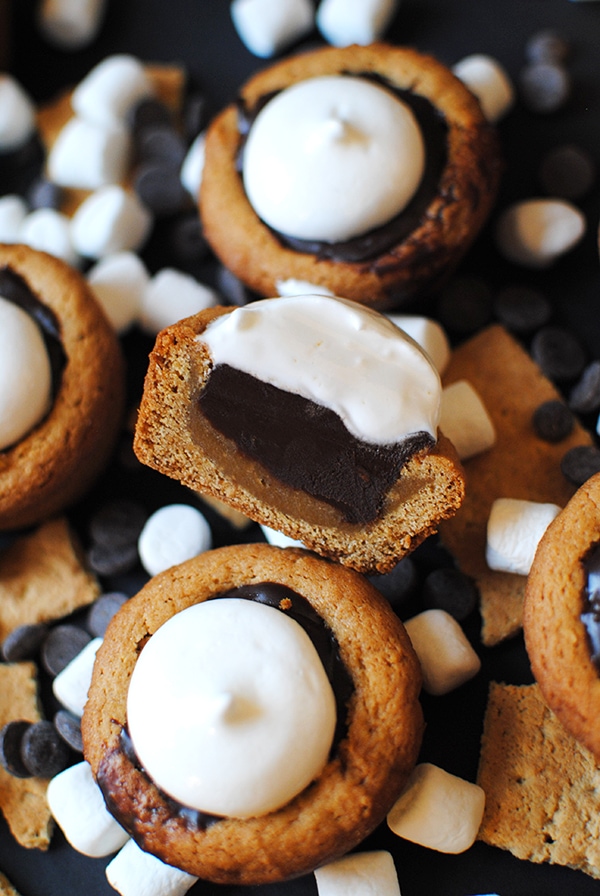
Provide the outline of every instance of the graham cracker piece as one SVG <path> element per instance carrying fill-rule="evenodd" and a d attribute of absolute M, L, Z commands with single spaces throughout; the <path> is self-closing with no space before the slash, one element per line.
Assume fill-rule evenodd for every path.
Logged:
<path fill-rule="evenodd" d="M 455 558 L 461 570 L 474 579 L 479 589 L 483 644 L 491 646 L 517 633 L 521 627 L 526 577 L 490 570 L 485 559 L 487 522 L 493 502 L 498 498 L 512 498 L 565 506 L 575 490 L 560 471 L 560 462 L 567 450 L 577 445 L 591 444 L 592 436 L 577 422 L 570 436 L 556 444 L 544 441 L 535 434 L 532 423 L 533 413 L 541 403 L 562 397 L 522 346 L 501 325 L 493 325 L 454 350 L 443 379 L 444 386 L 459 380 L 467 380 L 479 394 L 495 427 L 496 443 L 491 449 L 464 462 L 466 482 L 466 497 L 458 514 L 439 525 L 442 541 Z"/>
<path fill-rule="evenodd" d="M 94 576 L 83 567 L 80 557 L 78 546 L 64 517 L 58 517 L 45 523 L 31 533 L 20 537 L 0 554 L 0 642 L 18 625 L 44 622 L 65 616 L 77 609 L 92 603 L 100 595 L 100 587 Z"/>
<path fill-rule="evenodd" d="M 4 874 L 0 871 L 0 896 L 19 896 L 18 892 Z"/>
<path fill-rule="evenodd" d="M 21 846 L 46 850 L 50 842 L 53 826 L 53 822 L 46 798 L 47 781 L 39 778 L 17 778 L 0 766 L 0 808 L 6 819 L 12 834 Z M 0 664 L 0 728 L 9 722 L 19 720 L 35 722 L 41 718 L 38 701 L 37 672 L 35 663 L 26 662 L 11 664 Z"/>
<path fill-rule="evenodd" d="M 507 850 L 517 857 L 537 863 L 557 864 L 580 870 L 595 878 L 600 878 L 600 772 L 591 753 L 570 736 L 544 702 L 537 685 L 518 686 L 492 683 L 486 712 L 477 782 L 486 793 L 486 806 L 478 838 L 487 844 Z"/>

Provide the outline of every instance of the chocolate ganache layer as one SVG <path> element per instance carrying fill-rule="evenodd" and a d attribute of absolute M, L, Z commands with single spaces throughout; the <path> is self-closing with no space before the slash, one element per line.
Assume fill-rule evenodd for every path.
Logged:
<path fill-rule="evenodd" d="M 332 755 L 347 731 L 346 707 L 353 691 L 352 679 L 341 658 L 335 637 L 307 599 L 292 589 L 279 583 L 263 582 L 251 585 L 246 585 L 212 596 L 210 600 L 231 598 L 250 600 L 270 606 L 293 618 L 306 632 L 317 652 L 332 688 L 336 704 L 336 727 L 331 750 Z M 189 807 L 172 798 L 154 785 L 173 815 L 181 819 L 188 828 L 203 829 L 219 821 L 219 817 Z M 129 832 L 135 830 L 136 819 L 124 817 L 123 812 L 110 796 L 114 788 L 114 777 L 117 772 L 113 762 L 102 763 L 98 773 L 98 783 L 103 792 L 109 810 Z M 125 757 L 150 781 L 139 761 L 127 729 L 122 728 L 119 746 Z"/>
<path fill-rule="evenodd" d="M 583 565 L 586 578 L 586 586 L 582 596 L 583 606 L 581 618 L 587 633 L 591 658 L 596 668 L 600 673 L 600 544 L 596 544 L 589 551 L 583 561 Z"/>
<path fill-rule="evenodd" d="M 413 433 L 402 442 L 389 445 L 377 445 L 360 440 L 352 435 L 335 412 L 299 395 L 285 391 L 226 364 L 218 364 L 213 370 L 198 400 L 201 411 L 213 427 L 235 443 L 242 452 L 261 464 L 282 482 L 338 509 L 348 523 L 364 524 L 376 519 L 381 512 L 387 493 L 397 480 L 403 465 L 416 453 L 433 447 L 434 441 L 428 432 Z"/>
<path fill-rule="evenodd" d="M 298 252 L 315 255 L 320 259 L 336 260 L 351 263 L 367 261 L 380 255 L 404 240 L 415 230 L 432 201 L 439 191 L 439 181 L 447 161 L 447 124 L 443 115 L 428 99 L 409 90 L 397 87 L 384 77 L 371 73 L 353 73 L 341 72 L 343 77 L 357 77 L 369 80 L 386 89 L 411 109 L 421 131 L 426 149 L 424 173 L 415 195 L 402 211 L 384 225 L 347 240 L 336 242 L 299 239 L 269 228 L 282 244 Z M 238 127 L 242 138 L 236 166 L 241 176 L 245 139 L 257 115 L 278 92 L 274 92 L 264 96 L 250 109 L 238 101 Z"/>

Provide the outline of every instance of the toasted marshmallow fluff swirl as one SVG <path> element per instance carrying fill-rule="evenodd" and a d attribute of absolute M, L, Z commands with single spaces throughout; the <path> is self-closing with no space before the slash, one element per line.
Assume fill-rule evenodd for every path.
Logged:
<path fill-rule="evenodd" d="M 147 773 L 163 791 L 186 806 L 214 815 L 243 818 L 264 814 L 283 806 L 319 775 L 327 761 L 334 735 L 336 719 L 335 697 L 315 647 L 301 626 L 278 609 L 253 601 L 228 597 L 196 604 L 174 615 L 149 639 L 138 659 L 129 685 L 127 708 L 128 728 L 136 752 Z"/>
<path fill-rule="evenodd" d="M 311 78 L 293 85 L 275 96 L 258 114 L 250 129 L 243 155 L 243 183 L 249 201 L 260 218 L 272 228 L 295 238 L 335 242 L 349 239 L 386 223 L 403 210 L 416 192 L 424 172 L 425 152 L 421 131 L 409 106 L 382 87 L 364 78 L 336 75 Z"/>
<path fill-rule="evenodd" d="M 51 405 L 52 376 L 50 361 L 40 329 L 31 316 L 16 304 L 0 296 L 0 450 L 7 448 L 24 438 L 44 417 Z"/>
<path fill-rule="evenodd" d="M 415 342 L 383 315 L 348 300 L 321 295 L 307 295 L 257 301 L 213 320 L 198 338 L 207 345 L 214 364 L 227 364 L 285 391 L 296 393 L 337 413 L 353 436 L 366 442 L 380 445 L 397 444 L 413 433 L 426 432 L 437 439 L 441 394 L 440 378 L 431 360 Z"/>

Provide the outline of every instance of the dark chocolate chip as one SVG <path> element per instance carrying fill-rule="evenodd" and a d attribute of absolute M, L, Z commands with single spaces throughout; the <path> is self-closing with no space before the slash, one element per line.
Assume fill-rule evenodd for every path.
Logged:
<path fill-rule="evenodd" d="M 31 774 L 23 762 L 21 749 L 24 736 L 26 732 L 33 723 L 29 721 L 20 720 L 16 720 L 7 723 L 0 730 L 0 763 L 5 770 L 15 777 L 24 778 L 31 777 Z"/>
<path fill-rule="evenodd" d="M 411 598 L 416 592 L 419 581 L 418 573 L 415 565 L 410 557 L 405 557 L 396 564 L 390 572 L 368 577 L 371 582 L 390 603 L 394 608 L 399 607 Z"/>
<path fill-rule="evenodd" d="M 455 277 L 442 292 L 438 304 L 438 315 L 441 323 L 449 331 L 466 335 L 478 331 L 488 323 L 492 314 L 492 298 L 490 290 L 486 282 L 476 277 Z"/>
<path fill-rule="evenodd" d="M 589 192 L 593 186 L 596 179 L 596 167 L 595 162 L 590 153 L 575 145 L 569 144 L 554 148 L 544 155 L 540 164 L 539 179 L 542 187 L 548 195 L 569 200 L 579 200 Z"/>
<path fill-rule="evenodd" d="M 571 93 L 571 81 L 568 71 L 559 63 L 537 62 L 528 65 L 521 70 L 519 80 L 521 96 L 524 104 L 530 111 L 540 114 L 549 114 L 559 110 L 569 98 Z"/>
<path fill-rule="evenodd" d="M 109 547 L 136 544 L 139 536 L 148 518 L 148 513 L 141 503 L 131 499 L 123 498 L 113 500 L 102 505 L 92 516 L 89 523 L 89 534 L 92 541 Z"/>
<path fill-rule="evenodd" d="M 70 761 L 70 751 L 68 746 L 58 733 L 52 722 L 45 720 L 41 720 L 30 725 L 23 735 L 21 747 L 21 753 L 23 764 L 32 776 L 43 778 L 50 778 L 66 768 Z"/>
<path fill-rule="evenodd" d="M 573 380 L 580 376 L 585 366 L 585 353 L 581 344 L 575 336 L 569 331 L 560 327 L 550 325 L 540 329 L 533 337 L 531 345 L 531 355 L 547 377 L 553 381 L 558 382 Z"/>
<path fill-rule="evenodd" d="M 206 126 L 208 119 L 208 109 L 206 97 L 204 94 L 198 91 L 193 91 L 188 94 L 185 99 L 183 111 L 183 132 L 185 141 L 189 144 L 197 137 Z"/>
<path fill-rule="evenodd" d="M 42 208 L 48 208 L 56 210 L 60 209 L 63 197 L 63 191 L 61 187 L 55 183 L 43 177 L 38 177 L 31 185 L 27 193 L 26 199 L 31 209 L 34 210 Z"/>
<path fill-rule="evenodd" d="M 2 644 L 2 657 L 5 662 L 18 662 L 33 659 L 36 655 L 47 633 L 48 629 L 46 624 L 25 624 L 17 627 L 11 631 Z"/>
<path fill-rule="evenodd" d="M 552 29 L 543 29 L 532 34 L 525 46 L 525 54 L 528 61 L 533 63 L 538 62 L 563 63 L 567 61 L 571 51 L 571 45 L 569 41 L 558 32 Z"/>
<path fill-rule="evenodd" d="M 203 235 L 201 223 L 198 215 L 195 211 L 191 213 L 178 215 L 170 224 L 166 236 L 175 261 L 184 267 L 202 261 L 209 253 L 209 247 Z"/>
<path fill-rule="evenodd" d="M 61 709 L 56 712 L 53 722 L 57 732 L 64 742 L 75 752 L 82 753 L 83 749 L 80 720 L 76 716 L 64 709 Z"/>
<path fill-rule="evenodd" d="M 574 424 L 574 416 L 565 403 L 559 400 L 548 400 L 537 407 L 533 415 L 532 421 L 534 429 L 539 438 L 550 443 L 557 443 L 563 440 L 572 432 Z"/>
<path fill-rule="evenodd" d="M 100 543 L 94 543 L 87 552 L 87 562 L 92 571 L 101 576 L 111 576 L 123 574 L 132 570 L 138 562 L 139 556 L 136 544 L 115 544 L 111 545 Z"/>
<path fill-rule="evenodd" d="M 86 624 L 89 631 L 93 637 L 103 637 L 109 622 L 115 614 L 127 600 L 127 595 L 119 592 L 110 592 L 102 595 L 92 604 L 88 612 Z"/>
<path fill-rule="evenodd" d="M 577 487 L 581 486 L 585 482 L 592 476 L 600 471 L 600 451 L 595 445 L 586 445 L 584 446 L 576 446 L 570 449 L 564 456 L 561 462 L 561 470 L 564 476 L 573 484 Z"/>
<path fill-rule="evenodd" d="M 153 125 L 144 128 L 140 133 L 137 142 L 137 154 L 140 161 L 159 161 L 175 170 L 179 171 L 187 153 L 187 148 L 182 138 L 173 127 L 164 125 Z"/>
<path fill-rule="evenodd" d="M 156 98 L 151 97 L 143 99 L 134 105 L 128 114 L 128 124 L 132 131 L 135 141 L 143 130 L 149 127 L 161 126 L 168 127 L 172 127 L 172 119 L 171 112 L 165 104 Z"/>
<path fill-rule="evenodd" d="M 155 216 L 160 217 L 175 214 L 182 210 L 188 202 L 189 197 L 182 183 L 177 169 L 168 164 L 164 164 L 161 160 L 157 161 L 152 160 L 141 164 L 137 169 L 133 181 L 133 187 L 136 194 L 141 201 Z"/>
<path fill-rule="evenodd" d="M 249 303 L 253 298 L 252 294 L 239 278 L 225 267 L 220 265 L 217 270 L 216 277 L 216 285 L 219 292 L 229 304 L 237 306 L 243 306 Z"/>
<path fill-rule="evenodd" d="M 450 567 L 442 567 L 430 573 L 426 578 L 423 585 L 422 596 L 424 607 L 428 609 L 439 609 L 445 611 L 458 621 L 464 620 L 471 614 L 478 604 L 478 590 L 473 580 L 456 568 Z"/>
<path fill-rule="evenodd" d="M 597 411 L 600 407 L 600 360 L 595 360 L 588 365 L 584 370 L 580 378 L 571 391 L 569 398 L 569 405 L 572 410 L 578 413 L 588 413 Z"/>
<path fill-rule="evenodd" d="M 539 291 L 529 287 L 520 285 L 512 285 L 502 289 L 497 293 L 494 304 L 494 311 L 497 318 L 504 326 L 512 332 L 523 335 L 535 332 L 539 328 L 547 324 L 550 319 L 552 312 L 551 304 L 545 295 Z"/>
<path fill-rule="evenodd" d="M 60 673 L 82 650 L 91 640 L 91 636 L 84 630 L 72 624 L 65 623 L 51 628 L 41 648 L 41 661 L 48 674 L 54 677 Z"/>

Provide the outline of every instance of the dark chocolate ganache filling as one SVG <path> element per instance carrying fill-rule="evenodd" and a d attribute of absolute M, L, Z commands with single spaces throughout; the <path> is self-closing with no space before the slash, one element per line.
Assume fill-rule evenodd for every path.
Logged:
<path fill-rule="evenodd" d="M 0 267 L 0 296 L 16 305 L 26 312 L 37 324 L 41 332 L 50 362 L 52 378 L 52 394 L 54 399 L 59 389 L 63 370 L 66 364 L 66 356 L 62 342 L 60 324 L 55 314 L 32 290 L 26 280 L 9 266 Z"/>
<path fill-rule="evenodd" d="M 335 697 L 337 720 L 331 751 L 332 756 L 347 731 L 347 705 L 353 691 L 352 679 L 340 656 L 338 644 L 332 632 L 306 598 L 283 584 L 270 582 L 263 582 L 253 585 L 245 585 L 213 596 L 209 600 L 231 598 L 252 600 L 275 608 L 294 619 L 309 636 L 323 665 Z M 173 815 L 182 819 L 188 828 L 203 829 L 220 820 L 219 817 L 193 809 L 168 796 L 157 787 L 161 797 L 169 807 Z M 134 829 L 135 819 L 128 820 L 123 818 L 116 803 L 110 798 L 111 782 L 104 778 L 101 767 L 98 773 L 98 783 L 102 790 L 109 809 L 127 829 Z M 150 780 L 139 762 L 127 729 L 123 728 L 121 732 L 121 748 L 132 764 Z"/>
<path fill-rule="evenodd" d="M 586 578 L 586 583 L 582 599 L 583 606 L 581 615 L 581 619 L 585 627 L 587 633 L 591 659 L 599 673 L 600 671 L 600 544 L 596 544 L 589 551 L 583 560 L 583 565 Z"/>
<path fill-rule="evenodd" d="M 359 77 L 376 83 L 407 104 L 412 111 L 420 128 L 426 150 L 424 172 L 419 187 L 408 205 L 397 215 L 384 225 L 347 240 L 336 242 L 299 239 L 270 228 L 282 244 L 298 252 L 316 255 L 320 259 L 327 259 L 353 263 L 367 261 L 381 255 L 404 240 L 416 229 L 439 190 L 440 179 L 447 162 L 447 140 L 448 126 L 443 114 L 426 98 L 407 89 L 399 88 L 383 77 L 372 73 L 342 73 L 345 77 Z M 238 160 L 238 169 L 241 173 L 243 165 L 243 150 L 245 139 L 255 118 L 276 93 L 264 96 L 252 109 L 245 108 L 240 102 L 238 114 L 239 128 L 242 139 Z"/>
<path fill-rule="evenodd" d="M 399 477 L 401 468 L 415 452 L 432 447 L 435 442 L 428 432 L 418 432 L 395 444 L 377 445 L 360 440 L 352 435 L 335 412 L 301 396 L 278 388 L 226 364 L 221 364 L 214 367 L 198 400 L 202 412 L 214 428 L 235 442 L 243 453 L 257 461 L 280 481 L 338 509 L 348 523 L 364 524 L 376 519 L 381 512 L 387 493 Z"/>

